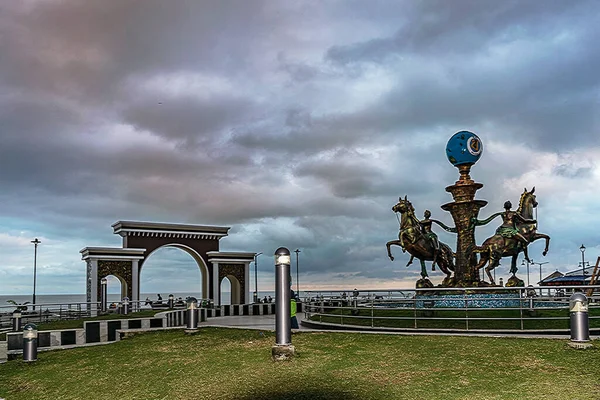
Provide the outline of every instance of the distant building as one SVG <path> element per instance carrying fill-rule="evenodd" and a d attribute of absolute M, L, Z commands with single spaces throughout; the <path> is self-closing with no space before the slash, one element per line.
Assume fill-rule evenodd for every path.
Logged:
<path fill-rule="evenodd" d="M 593 268 L 587 267 L 585 271 L 581 268 L 563 274 L 557 270 L 541 281 L 539 282 L 540 286 L 568 286 L 585 285 L 589 285 L 592 278 L 592 274 Z"/>

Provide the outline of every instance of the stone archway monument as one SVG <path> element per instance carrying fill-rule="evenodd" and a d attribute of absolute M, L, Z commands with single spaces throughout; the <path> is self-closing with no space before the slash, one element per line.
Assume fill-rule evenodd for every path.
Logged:
<path fill-rule="evenodd" d="M 255 253 L 237 252 L 219 252 L 219 239 L 228 236 L 229 227 L 130 221 L 118 221 L 112 225 L 113 233 L 122 237 L 122 247 L 87 247 L 81 250 L 82 258 L 86 263 L 86 286 L 87 302 L 97 303 L 100 297 L 100 279 L 113 274 L 121 283 L 121 297 L 127 296 L 134 302 L 140 300 L 140 274 L 146 260 L 157 250 L 164 247 L 174 247 L 189 253 L 199 266 L 202 278 L 201 298 L 213 300 L 216 305 L 220 304 L 220 283 L 226 276 L 232 283 L 231 304 L 245 304 L 250 302 L 249 273 L 249 264 L 254 261 Z"/>

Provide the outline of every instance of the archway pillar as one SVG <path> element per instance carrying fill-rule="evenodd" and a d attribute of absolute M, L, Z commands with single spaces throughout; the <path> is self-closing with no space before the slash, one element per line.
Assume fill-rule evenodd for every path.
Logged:
<path fill-rule="evenodd" d="M 212 274 L 211 280 L 212 284 L 212 295 L 213 299 L 212 299 L 215 305 L 221 305 L 221 301 L 219 275 L 219 262 L 212 262 L 213 269 Z"/>
<path fill-rule="evenodd" d="M 238 281 L 239 285 L 232 285 L 232 295 L 231 293 L 232 305 L 234 301 L 238 304 L 251 304 L 250 289 L 250 263 L 254 261 L 255 253 L 225 252 L 212 251 L 207 253 L 208 259 L 213 268 L 212 275 L 213 300 L 216 305 L 221 305 L 221 283 L 222 279 L 229 276 L 233 276 Z"/>
<path fill-rule="evenodd" d="M 139 271 L 140 273 L 139 266 L 139 259 L 135 259 L 131 261 L 132 277 L 132 301 L 137 302 L 141 299 L 140 298 Z M 139 306 L 139 304 L 134 302 L 134 307 L 136 310 Z"/>
<path fill-rule="evenodd" d="M 138 262 L 143 259 L 143 255 L 146 249 L 130 249 L 99 247 L 86 247 L 80 251 L 82 258 L 86 263 L 86 299 L 92 315 L 97 315 L 100 286 L 100 280 L 109 275 L 114 275 L 118 277 L 121 284 L 121 295 L 123 298 L 123 289 L 131 301 L 139 300 L 139 273 Z"/>

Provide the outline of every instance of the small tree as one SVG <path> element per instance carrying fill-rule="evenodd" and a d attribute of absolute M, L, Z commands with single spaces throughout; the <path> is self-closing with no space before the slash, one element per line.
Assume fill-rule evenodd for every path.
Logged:
<path fill-rule="evenodd" d="M 26 306 L 31 302 L 17 303 L 16 301 L 12 300 L 7 300 L 7 303 L 11 304 L 16 306 L 15 312 L 18 311 L 27 311 L 28 307 Z"/>

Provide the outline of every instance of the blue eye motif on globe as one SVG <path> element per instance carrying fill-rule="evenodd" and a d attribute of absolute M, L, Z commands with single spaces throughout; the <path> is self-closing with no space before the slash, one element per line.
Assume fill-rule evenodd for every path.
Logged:
<path fill-rule="evenodd" d="M 446 147 L 446 152 L 448 159 L 454 166 L 475 164 L 479 159 L 483 151 L 483 145 L 480 138 L 474 133 L 467 131 L 461 131 L 454 134 L 449 140 Z"/>

